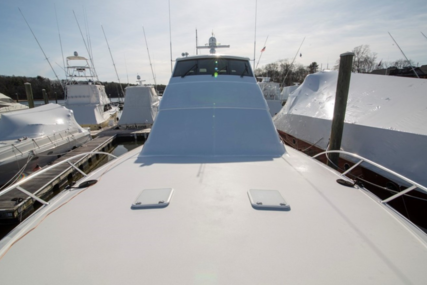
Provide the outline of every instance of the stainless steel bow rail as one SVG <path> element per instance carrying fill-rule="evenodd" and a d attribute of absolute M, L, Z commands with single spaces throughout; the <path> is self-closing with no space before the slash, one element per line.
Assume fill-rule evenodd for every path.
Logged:
<path fill-rule="evenodd" d="M 43 187 L 33 193 L 23 188 L 21 185 L 44 174 L 47 172 L 64 164 L 69 164 L 73 168 L 86 177 L 88 175 L 84 172 L 71 161 L 77 158 L 86 156 L 91 155 L 91 156 L 96 155 L 106 155 L 114 158 L 118 158 L 110 153 L 104 152 L 86 152 L 71 157 L 59 162 L 55 164 L 42 169 L 32 174 L 26 178 L 19 181 L 0 192 L 0 197 L 5 195 L 13 190 L 17 190 L 23 193 L 33 199 L 39 202 L 44 206 L 49 204 L 49 203 L 36 195 Z M 0 209 L 0 211 L 4 211 L 4 209 Z M 77 164 L 80 160 L 76 162 Z M 23 203 L 26 201 L 22 202 Z"/>
<path fill-rule="evenodd" d="M 421 184 L 417 183 L 412 180 L 385 167 L 368 159 L 353 153 L 348 152 L 339 150 L 328 150 L 317 154 L 312 157 L 313 159 L 324 154 L 327 156 L 328 153 L 338 153 L 343 154 L 359 159 L 359 161 L 340 175 L 347 178 L 346 174 L 349 173 L 358 166 L 365 162 L 382 170 L 406 182 L 411 185 L 411 186 L 406 189 L 395 194 L 388 198 L 381 201 L 384 204 L 389 202 L 409 192 L 418 188 L 427 194 L 427 188 Z"/>

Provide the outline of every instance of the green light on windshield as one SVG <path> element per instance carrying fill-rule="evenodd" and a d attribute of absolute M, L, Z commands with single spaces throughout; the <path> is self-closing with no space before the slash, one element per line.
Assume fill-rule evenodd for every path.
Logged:
<path fill-rule="evenodd" d="M 219 77 L 218 76 L 218 72 L 215 72 L 214 75 L 215 78 Z"/>

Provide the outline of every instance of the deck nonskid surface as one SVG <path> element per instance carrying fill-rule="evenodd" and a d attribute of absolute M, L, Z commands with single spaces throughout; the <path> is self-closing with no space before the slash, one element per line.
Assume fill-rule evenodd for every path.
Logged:
<path fill-rule="evenodd" d="M 337 176 L 309 158 L 290 151 L 282 157 L 247 159 L 156 157 L 140 158 L 134 157 L 107 167 L 109 173 L 98 177 L 98 183 L 86 190 L 45 219 L 37 228 L 28 234 L 32 239 L 24 238 L 15 244 L 0 262 L 0 281 L 16 280 L 16 274 L 11 270 L 20 264 L 26 267 L 27 274 L 18 278 L 23 281 L 44 280 L 51 284 L 102 283 L 112 284 L 124 281 L 131 284 L 140 282 L 181 284 L 210 282 L 214 284 L 235 283 L 261 284 L 306 283 L 361 283 L 384 284 L 419 283 L 427 277 L 424 268 L 427 257 L 426 247 L 374 200 L 359 189 L 345 187 L 336 183 Z M 291 206 L 291 211 L 265 211 L 252 208 L 247 193 L 249 189 L 277 189 Z M 131 210 L 131 206 L 142 189 L 173 188 L 174 192 L 169 206 L 162 209 Z M 49 267 L 49 275 L 43 272 Z M 102 175 L 104 169 L 95 175 Z"/>

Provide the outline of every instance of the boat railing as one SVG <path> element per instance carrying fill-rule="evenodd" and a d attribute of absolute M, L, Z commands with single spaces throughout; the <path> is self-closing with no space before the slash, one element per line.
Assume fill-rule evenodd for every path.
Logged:
<path fill-rule="evenodd" d="M 359 161 L 349 168 L 342 173 L 341 172 L 341 176 L 346 177 L 355 168 L 363 163 L 366 163 L 378 168 L 406 182 L 411 185 L 404 190 L 397 193 L 388 198 L 380 201 L 384 204 L 389 202 L 413 190 L 418 189 L 422 190 L 423 192 L 427 193 L 427 187 L 424 186 L 400 174 L 381 165 L 368 159 L 356 154 L 344 151 L 338 150 L 328 150 L 317 154 L 312 157 L 313 159 L 318 157 L 322 155 L 326 155 L 330 153 L 335 153 L 344 154 L 355 158 L 359 160 Z"/>
<path fill-rule="evenodd" d="M 87 153 L 82 153 L 69 158 L 59 162 L 55 164 L 42 169 L 19 181 L 11 185 L 0 192 L 0 197 L 11 191 L 15 190 L 15 189 L 20 191 L 30 197 L 44 205 L 50 204 L 36 195 L 40 189 L 32 193 L 23 188 L 21 185 L 43 174 L 48 171 L 66 163 L 68 164 L 77 171 L 86 177 L 88 175 L 76 166 L 77 165 L 71 161 L 79 157 L 90 155 L 97 155 L 95 154 L 106 155 L 114 158 L 118 158 L 110 153 L 104 152 L 85 152 Z M 79 159 L 76 163 L 80 161 Z"/>

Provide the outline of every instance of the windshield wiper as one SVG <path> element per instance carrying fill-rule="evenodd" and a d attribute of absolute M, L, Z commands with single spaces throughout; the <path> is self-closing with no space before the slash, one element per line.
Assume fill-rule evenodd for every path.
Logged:
<path fill-rule="evenodd" d="M 191 71 L 195 68 L 197 68 L 198 64 L 197 63 L 195 64 L 181 76 L 183 78 Z"/>
<path fill-rule="evenodd" d="M 245 63 L 245 69 L 240 76 L 243 78 L 243 77 L 246 72 L 249 73 L 247 65 Z"/>

